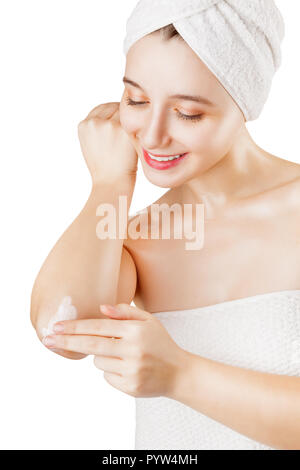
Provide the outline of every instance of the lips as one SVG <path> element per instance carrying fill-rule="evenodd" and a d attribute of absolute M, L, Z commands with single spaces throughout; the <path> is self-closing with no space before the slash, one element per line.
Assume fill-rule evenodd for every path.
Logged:
<path fill-rule="evenodd" d="M 143 151 L 144 158 L 147 164 L 151 167 L 158 170 L 164 170 L 169 169 L 176 166 L 182 162 L 188 154 L 188 153 L 183 154 L 182 156 L 176 159 L 172 160 L 161 161 L 157 161 L 151 158 L 147 151 L 144 148 Z M 154 156 L 167 158 L 168 157 L 176 156 L 179 154 L 171 155 L 159 155 L 151 154 Z"/>

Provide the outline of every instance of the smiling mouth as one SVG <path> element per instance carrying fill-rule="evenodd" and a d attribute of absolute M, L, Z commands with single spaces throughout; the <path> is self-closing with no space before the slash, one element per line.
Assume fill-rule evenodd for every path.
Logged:
<path fill-rule="evenodd" d="M 178 159 L 184 155 L 185 155 L 184 153 L 182 154 L 169 155 L 163 156 L 165 155 L 159 155 L 153 154 L 147 151 L 146 151 L 149 156 L 152 160 L 159 161 L 170 161 Z"/>
<path fill-rule="evenodd" d="M 188 155 L 188 153 L 166 156 L 156 156 L 149 153 L 144 149 L 143 148 L 143 152 L 144 158 L 147 164 L 154 169 L 159 170 L 167 170 L 172 168 L 180 164 L 180 162 L 184 160 Z"/>

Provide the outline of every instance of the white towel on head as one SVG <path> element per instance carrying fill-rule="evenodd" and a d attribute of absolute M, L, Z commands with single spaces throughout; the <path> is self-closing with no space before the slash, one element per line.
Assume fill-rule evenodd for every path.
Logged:
<path fill-rule="evenodd" d="M 186 42 L 206 65 L 232 97 L 243 113 L 246 121 L 254 120 L 258 118 L 269 95 L 273 77 L 281 64 L 281 45 L 285 32 L 284 19 L 273 0 L 140 0 L 127 21 L 126 32 L 123 49 L 126 55 L 133 44 L 146 35 L 168 24 L 173 24 L 176 29 Z"/>

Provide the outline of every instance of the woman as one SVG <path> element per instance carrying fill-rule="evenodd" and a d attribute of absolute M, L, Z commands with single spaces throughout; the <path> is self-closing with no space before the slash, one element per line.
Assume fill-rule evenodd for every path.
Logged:
<path fill-rule="evenodd" d="M 272 78 L 280 63 L 280 43 L 283 37 L 282 17 L 271 1 L 211 0 L 161 2 L 141 0 L 127 23 L 125 89 L 120 103 L 109 103 L 96 107 L 78 127 L 81 147 L 92 177 L 93 187 L 87 204 L 50 253 L 37 278 L 32 295 L 31 319 L 39 337 L 48 348 L 73 360 L 93 353 L 95 366 L 104 371 L 104 377 L 114 387 L 135 397 L 137 406 L 136 449 L 300 449 L 300 265 L 299 222 L 300 166 L 264 151 L 251 138 L 244 122 L 258 118 L 268 95 Z M 138 157 L 148 181 L 160 187 L 171 188 L 156 202 L 164 207 L 158 218 L 154 219 L 151 206 L 128 221 L 126 237 L 104 238 L 101 226 L 95 231 L 101 204 L 110 204 L 121 212 L 120 196 L 125 196 L 128 210 L 135 186 Z M 170 210 L 170 234 L 169 238 L 151 237 L 153 228 L 162 228 L 164 213 L 175 204 L 182 209 L 187 205 L 203 207 L 204 238 L 201 249 L 187 250 L 185 237 L 176 237 L 179 223 Z M 138 225 L 146 236 L 137 238 Z M 194 214 L 191 224 L 194 229 L 198 222 Z"/>

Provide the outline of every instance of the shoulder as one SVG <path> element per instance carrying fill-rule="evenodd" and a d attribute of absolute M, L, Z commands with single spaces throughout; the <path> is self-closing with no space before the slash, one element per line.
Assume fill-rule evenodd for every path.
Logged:
<path fill-rule="evenodd" d="M 299 211 L 300 207 L 300 165 L 295 164 L 294 171 L 291 175 L 291 178 L 287 182 L 283 183 L 282 188 L 282 194 L 286 203 L 287 203 L 288 207 L 295 208 L 296 211 Z"/>
<path fill-rule="evenodd" d="M 273 156 L 273 165 L 269 166 L 269 171 L 272 175 L 270 179 L 268 174 L 267 177 L 268 181 L 265 191 L 262 191 L 258 196 L 262 204 L 264 202 L 274 209 L 274 214 L 284 211 L 287 215 L 294 210 L 299 211 L 300 199 L 300 164 L 277 157 Z"/>

